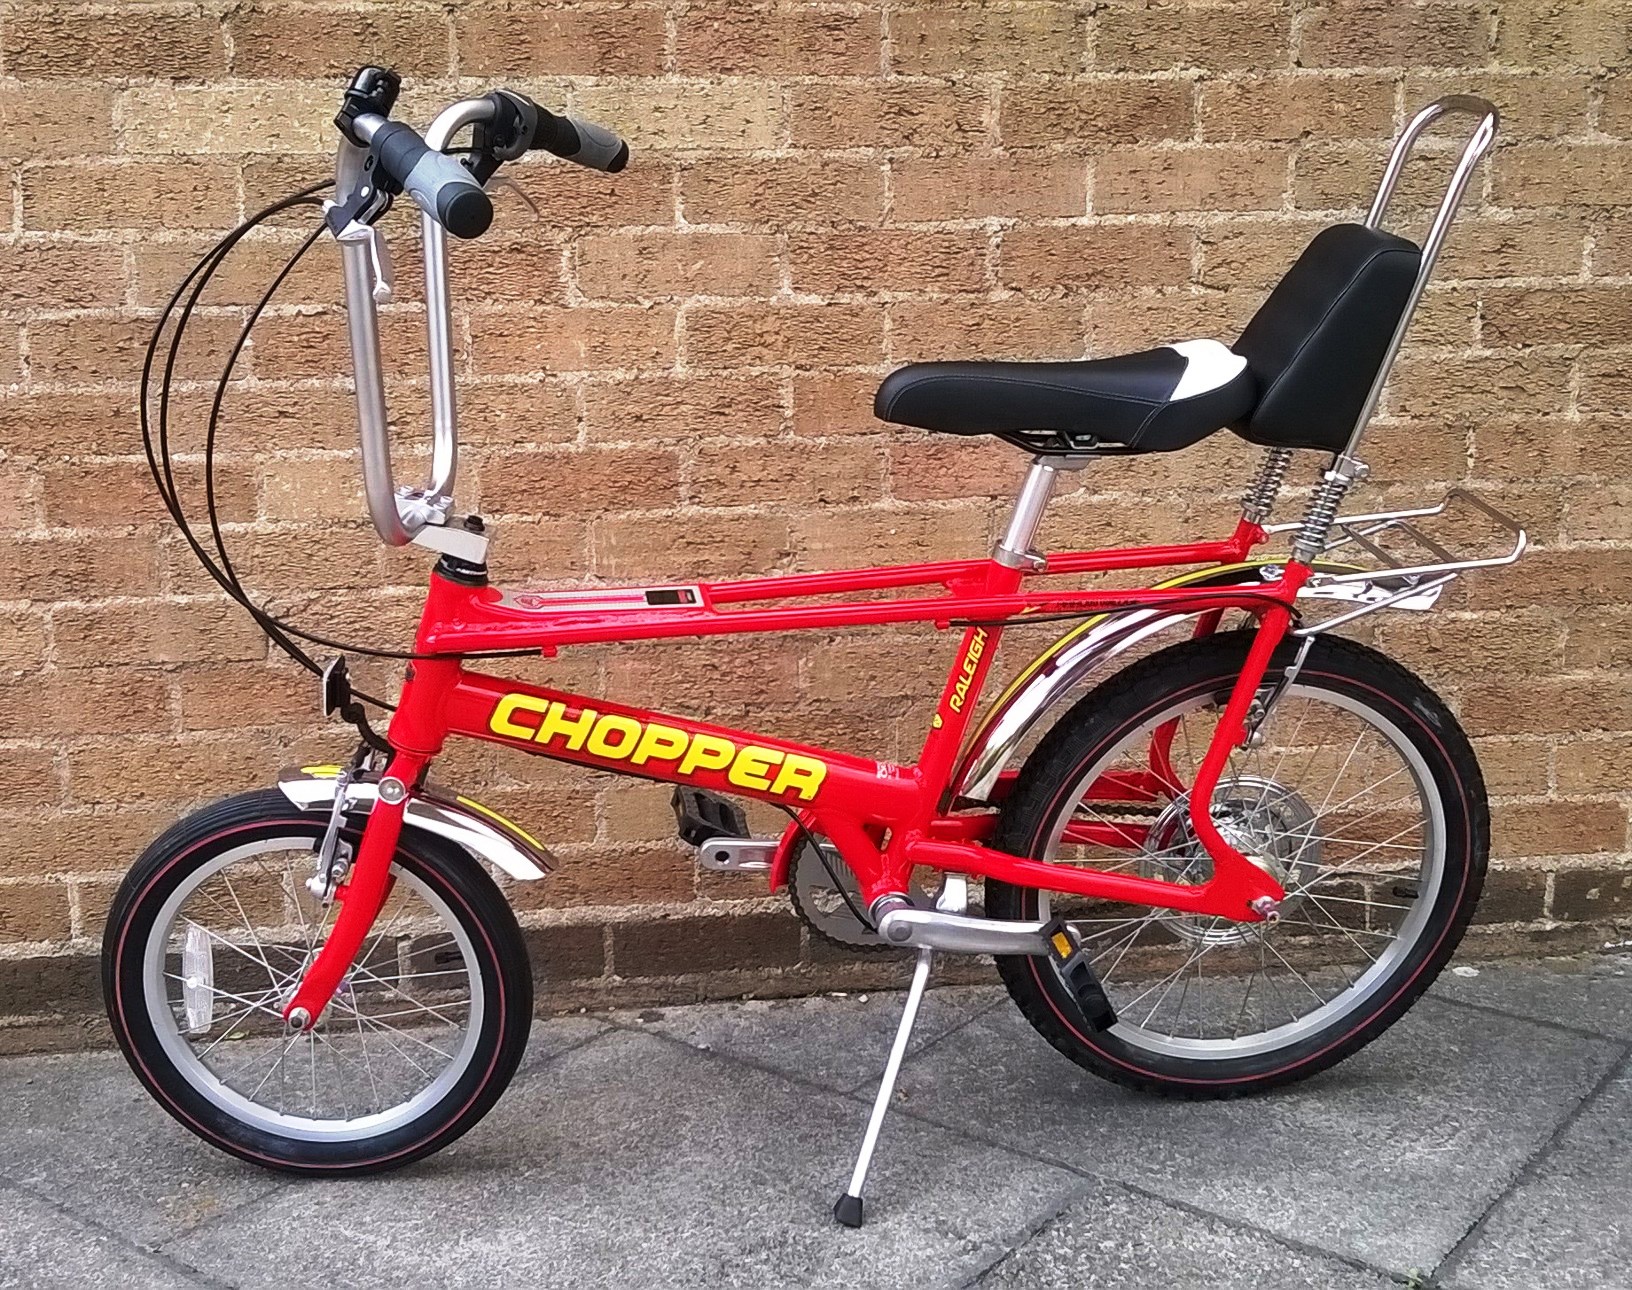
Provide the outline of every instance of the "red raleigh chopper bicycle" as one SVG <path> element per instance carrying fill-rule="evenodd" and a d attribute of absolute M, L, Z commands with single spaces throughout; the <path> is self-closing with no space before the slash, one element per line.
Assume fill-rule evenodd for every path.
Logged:
<path fill-rule="evenodd" d="M 1377 611 L 1425 612 L 1464 570 L 1518 559 L 1523 529 L 1461 491 L 1432 506 L 1344 516 L 1339 505 L 1366 471 L 1356 451 L 1466 186 L 1498 127 L 1490 103 L 1454 95 L 1422 109 L 1398 138 L 1367 218 L 1318 233 L 1231 347 L 1208 339 L 1082 362 L 915 363 L 887 376 L 874 405 L 883 420 L 941 433 L 997 435 L 1032 458 L 1005 533 L 989 558 L 656 586 L 503 592 L 488 579 L 489 529 L 453 507 L 457 446 L 446 236 L 479 237 L 493 214 L 485 184 L 530 148 L 613 173 L 629 158 L 617 136 L 503 90 L 452 104 L 421 135 L 392 119 L 396 74 L 365 67 L 344 95 L 334 187 L 307 248 L 327 230 L 341 248 L 367 507 L 382 540 L 436 553 L 420 623 L 385 737 L 371 731 L 340 660 L 323 669 L 323 700 L 365 736 L 349 765 L 306 767 L 182 819 L 137 860 L 112 907 L 104 941 L 104 985 L 115 1034 L 138 1077 L 171 1115 L 218 1148 L 273 1169 L 327 1176 L 397 1167 L 445 1147 L 485 1115 L 516 1070 L 529 1031 L 533 986 L 517 923 L 490 871 L 535 881 L 552 868 L 548 850 L 515 823 L 428 778 L 449 737 L 484 740 L 585 767 L 673 783 L 680 832 L 709 870 L 766 876 L 817 933 L 848 945 L 917 951 L 910 991 L 838 1220 L 859 1225 L 863 1184 L 935 953 L 990 955 L 1022 1014 L 1051 1045 L 1087 1070 L 1133 1088 L 1182 1097 L 1227 1097 L 1268 1089 L 1332 1066 L 1397 1021 L 1446 964 L 1471 918 L 1487 866 L 1489 807 L 1473 749 L 1444 702 L 1397 662 L 1332 630 Z M 470 662 L 596 644 L 914 623 L 961 633 L 916 764 L 901 765 L 504 678 Z M 1035 538 L 1057 478 L 1104 457 L 1176 451 L 1227 428 L 1268 450 L 1228 537 L 1179 545 L 1042 553 Z M 404 191 L 421 210 L 434 438 L 429 483 L 398 488 L 392 470 L 376 313 L 392 286 L 379 222 Z M 196 554 L 278 643 L 315 668 L 304 633 L 254 604 L 236 580 L 211 503 L 210 553 L 179 508 L 168 448 L 168 389 L 181 329 L 214 269 L 254 222 L 318 200 L 317 186 L 275 205 L 225 239 L 176 294 L 155 439 L 146 394 L 164 349 L 156 333 L 144 380 L 144 428 L 158 486 Z M 1429 124 L 1451 115 L 1476 120 L 1421 246 L 1381 227 L 1403 165 Z M 1078 622 L 977 719 L 980 700 L 1006 627 L 1051 618 Z M 1507 533 L 1500 554 L 1459 557 L 1422 526 L 1455 503 Z M 1296 450 L 1327 457 L 1301 522 L 1270 524 L 1270 513 Z M 1188 571 L 1140 589 L 1060 589 L 1050 578 L 1181 565 Z M 780 836 L 752 837 L 733 795 L 776 804 L 790 816 Z M 1254 554 L 1284 533 L 1288 555 Z M 1401 561 L 1402 537 L 1427 557 Z"/>

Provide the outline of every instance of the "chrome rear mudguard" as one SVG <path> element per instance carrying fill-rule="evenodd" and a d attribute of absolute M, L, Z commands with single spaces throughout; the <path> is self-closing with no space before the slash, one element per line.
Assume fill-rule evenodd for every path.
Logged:
<path fill-rule="evenodd" d="M 544 846 L 508 819 L 471 799 L 429 786 L 411 795 L 405 808 L 403 824 L 453 841 L 478 860 L 491 863 L 514 879 L 531 880 L 541 879 L 556 866 L 553 858 Z M 301 810 L 332 810 L 341 767 L 324 764 L 281 771 L 277 787 Z M 346 788 L 347 809 L 365 813 L 371 811 L 378 795 L 377 785 L 368 779 L 350 783 Z"/>
<path fill-rule="evenodd" d="M 952 780 L 952 804 L 991 803 L 1002 772 L 1013 762 L 1019 749 L 1058 705 L 1109 668 L 1115 659 L 1142 643 L 1203 615 L 1207 607 L 1190 610 L 1126 610 L 1090 619 L 1061 638 L 1035 659 L 994 703 L 975 730 Z M 1283 560 L 1269 558 L 1199 570 L 1156 584 L 1162 588 L 1221 586 L 1278 576 Z M 1340 591 L 1318 585 L 1299 592 L 1301 599 L 1360 599 L 1369 584 L 1350 583 Z M 1399 600 L 1389 607 L 1416 610 L 1430 608 L 1438 592 Z M 1315 566 L 1320 573 L 1350 573 L 1354 566 L 1323 562 Z"/>

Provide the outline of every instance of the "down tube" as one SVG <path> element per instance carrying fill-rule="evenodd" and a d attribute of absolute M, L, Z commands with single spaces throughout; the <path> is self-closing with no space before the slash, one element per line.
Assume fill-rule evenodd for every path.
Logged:
<path fill-rule="evenodd" d="M 446 699 L 448 732 L 506 744 L 545 757 L 604 770 L 746 796 L 804 809 L 897 827 L 920 811 L 921 797 L 918 776 L 909 768 L 615 703 L 464 671 Z"/>

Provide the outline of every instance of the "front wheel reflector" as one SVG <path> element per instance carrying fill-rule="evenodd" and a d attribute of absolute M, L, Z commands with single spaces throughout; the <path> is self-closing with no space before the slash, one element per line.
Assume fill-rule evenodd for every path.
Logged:
<path fill-rule="evenodd" d="M 212 1024 L 215 993 L 213 975 L 213 952 L 211 940 L 206 930 L 196 923 L 190 923 L 187 930 L 182 955 L 183 999 L 189 1031 L 193 1033 L 206 1032 Z"/>

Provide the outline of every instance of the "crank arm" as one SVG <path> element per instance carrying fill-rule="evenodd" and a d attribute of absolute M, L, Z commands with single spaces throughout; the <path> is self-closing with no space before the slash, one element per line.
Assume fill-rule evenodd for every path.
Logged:
<path fill-rule="evenodd" d="M 937 911 L 909 908 L 893 910 L 883 915 L 878 928 L 881 939 L 893 946 L 927 948 L 953 953 L 1009 955 L 1040 955 L 1049 953 L 1049 945 L 1045 932 L 1048 924 L 1040 921 L 999 920 Z"/>

